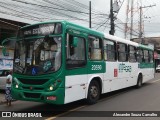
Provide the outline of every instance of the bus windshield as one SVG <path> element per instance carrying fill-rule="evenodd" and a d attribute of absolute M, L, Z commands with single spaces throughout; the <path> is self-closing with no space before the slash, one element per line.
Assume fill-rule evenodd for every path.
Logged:
<path fill-rule="evenodd" d="M 63 39 L 59 36 L 53 37 L 46 36 L 42 38 L 28 39 L 22 39 L 18 41 L 17 41 L 15 49 L 14 66 L 14 72 L 28 75 L 37 75 L 44 74 L 57 71 L 60 68 L 61 64 L 61 39 Z"/>

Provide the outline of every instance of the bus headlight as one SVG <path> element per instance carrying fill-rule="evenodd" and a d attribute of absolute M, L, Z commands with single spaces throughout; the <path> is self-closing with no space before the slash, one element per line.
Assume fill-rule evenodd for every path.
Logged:
<path fill-rule="evenodd" d="M 18 88 L 19 87 L 17 83 L 15 87 Z"/>
<path fill-rule="evenodd" d="M 53 86 L 50 86 L 49 89 L 51 92 L 53 90 Z"/>

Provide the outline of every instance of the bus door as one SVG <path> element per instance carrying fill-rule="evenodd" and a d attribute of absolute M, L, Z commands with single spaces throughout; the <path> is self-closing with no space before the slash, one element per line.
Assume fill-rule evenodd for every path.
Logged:
<path fill-rule="evenodd" d="M 65 103 L 67 103 L 78 100 L 85 98 L 85 94 L 87 81 L 87 69 L 86 48 L 86 39 L 84 35 L 85 34 L 76 30 L 68 30 L 67 36 L 66 39 L 66 69 L 65 86 Z M 77 34 L 78 33 L 80 34 Z"/>

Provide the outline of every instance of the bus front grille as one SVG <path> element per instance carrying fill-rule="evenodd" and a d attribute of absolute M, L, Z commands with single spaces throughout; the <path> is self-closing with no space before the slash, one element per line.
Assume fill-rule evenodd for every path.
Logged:
<path fill-rule="evenodd" d="M 40 95 L 42 94 L 38 93 L 30 93 L 24 92 L 24 96 L 27 98 L 40 98 Z"/>
<path fill-rule="evenodd" d="M 48 80 L 49 79 L 30 79 L 18 78 L 19 81 L 24 84 L 31 85 L 41 85 L 45 84 Z"/>

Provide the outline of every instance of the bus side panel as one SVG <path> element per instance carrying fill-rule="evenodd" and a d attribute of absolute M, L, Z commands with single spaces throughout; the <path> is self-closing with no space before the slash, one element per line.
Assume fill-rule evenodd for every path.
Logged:
<path fill-rule="evenodd" d="M 152 63 L 141 63 L 140 62 L 139 67 L 142 72 L 143 76 L 143 83 L 148 81 L 149 80 L 153 79 L 154 77 L 154 64 Z"/>
<path fill-rule="evenodd" d="M 65 85 L 65 99 L 64 103 L 68 103 L 71 102 L 85 98 L 86 91 L 87 81 L 87 74 L 82 74 L 78 75 L 72 75 L 66 76 Z"/>
<path fill-rule="evenodd" d="M 136 85 L 137 84 L 138 72 L 138 63 L 121 62 L 106 62 L 106 73 L 104 73 L 104 93 L 109 92 L 120 89 Z"/>
<path fill-rule="evenodd" d="M 125 71 L 123 67 L 125 63 L 119 62 L 106 62 L 106 73 L 104 73 L 104 93 L 109 92 L 120 89 L 125 88 L 127 85 L 127 81 L 129 77 L 129 73 Z M 119 68 L 120 66 L 121 68 L 121 69 Z"/>
<path fill-rule="evenodd" d="M 129 66 L 131 66 L 130 73 L 129 71 L 130 77 L 127 84 L 128 84 L 128 88 L 129 86 L 133 86 L 137 84 L 137 80 L 139 71 L 138 64 L 137 62 L 132 62 L 134 63 L 129 63 Z"/>

